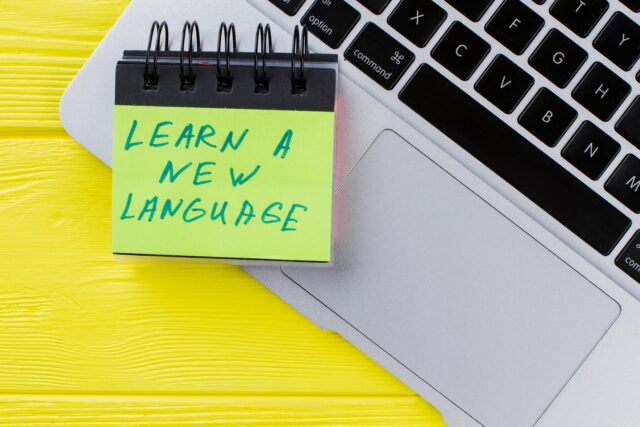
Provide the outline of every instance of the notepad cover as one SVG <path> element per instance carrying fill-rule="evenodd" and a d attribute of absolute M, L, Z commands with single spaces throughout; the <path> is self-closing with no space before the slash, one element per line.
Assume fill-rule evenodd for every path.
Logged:
<path fill-rule="evenodd" d="M 144 94 L 136 100 L 135 88 L 127 89 L 128 85 L 138 84 L 128 77 L 132 70 L 118 70 L 124 75 L 114 112 L 113 169 L 113 252 L 117 254 L 210 258 L 236 260 L 297 261 L 325 263 L 331 261 L 331 236 L 335 123 L 334 105 L 328 102 L 325 93 L 321 102 L 309 103 L 310 98 L 303 99 L 288 93 L 278 96 L 278 72 L 273 73 L 272 101 L 265 105 L 268 99 L 238 85 L 238 92 L 232 96 L 206 96 L 207 87 L 200 86 L 198 94 Z M 320 70 L 334 82 L 324 89 L 335 92 L 335 70 Z"/>

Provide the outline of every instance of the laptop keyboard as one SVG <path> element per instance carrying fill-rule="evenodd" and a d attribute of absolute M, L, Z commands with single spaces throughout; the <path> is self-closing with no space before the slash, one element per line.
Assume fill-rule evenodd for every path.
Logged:
<path fill-rule="evenodd" d="M 613 125 L 617 133 L 603 131 L 602 124 L 611 121 L 638 86 L 640 72 L 630 78 L 627 72 L 633 70 L 640 56 L 640 0 L 622 0 L 616 11 L 607 13 L 612 6 L 608 0 L 357 0 L 268 0 L 288 15 L 306 2 L 301 21 L 313 35 L 335 50 L 347 39 L 367 10 L 386 19 L 385 25 L 366 21 L 343 52 L 345 59 L 386 90 L 392 90 L 417 60 L 422 62 L 399 90 L 399 100 L 505 180 L 601 254 L 609 256 L 631 226 L 630 216 L 640 212 L 640 160 L 638 150 L 620 155 L 623 140 L 640 148 L 640 95 L 633 100 Z M 508 116 L 520 111 L 515 119 L 526 133 L 513 127 L 487 108 L 491 104 Z M 561 144 L 559 162 L 531 141 L 534 137 L 550 148 Z M 491 43 L 502 44 L 512 56 L 498 53 L 485 63 L 486 57 L 491 54 Z M 589 62 L 588 42 L 607 59 Z M 445 24 L 429 51 L 430 59 L 416 50 L 427 46 Z M 543 86 L 531 94 L 536 72 L 540 73 Z M 620 202 L 619 209 L 600 195 L 608 193 Z M 581 106 L 594 116 L 589 119 L 580 117 L 577 106 Z M 469 20 L 448 19 L 455 9 Z M 473 90 L 460 86 L 456 79 L 473 82 Z M 512 60 L 526 53 L 527 67 Z M 429 65 L 433 60 L 449 72 L 450 76 Z M 640 282 L 640 272 L 622 269 Z M 602 180 L 595 190 L 583 182 Z M 543 8 L 548 8 L 550 19 L 536 13 Z M 570 89 L 570 97 L 559 92 L 565 88 Z M 592 41 L 584 40 L 597 28 Z"/>

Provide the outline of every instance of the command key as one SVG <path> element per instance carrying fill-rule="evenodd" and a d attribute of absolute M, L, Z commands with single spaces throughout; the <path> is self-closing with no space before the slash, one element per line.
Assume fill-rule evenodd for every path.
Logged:
<path fill-rule="evenodd" d="M 345 52 L 345 59 L 354 65 L 387 90 L 392 89 L 414 60 L 416 56 L 409 50 L 375 24 L 368 22 Z"/>
<path fill-rule="evenodd" d="M 640 282 L 640 230 L 638 230 L 617 258 L 615 262 L 617 266 L 638 282 Z"/>

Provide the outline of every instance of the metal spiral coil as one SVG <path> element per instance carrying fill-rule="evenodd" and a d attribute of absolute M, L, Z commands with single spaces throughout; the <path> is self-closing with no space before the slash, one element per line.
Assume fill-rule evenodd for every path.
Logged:
<path fill-rule="evenodd" d="M 292 90 L 292 94 L 301 94 L 306 92 L 306 85 L 307 81 L 305 73 L 305 57 L 308 53 L 308 34 L 306 25 L 302 27 L 302 35 L 300 36 L 299 26 L 296 25 L 294 32 L 292 44 L 291 72 Z M 299 62 L 299 70 L 296 72 L 296 62 Z"/>
<path fill-rule="evenodd" d="M 161 42 L 163 33 L 164 35 L 164 50 L 168 52 L 169 46 L 169 32 L 167 22 L 158 23 L 158 21 L 154 21 L 151 27 L 148 40 L 146 55 L 144 77 L 144 85 L 145 89 L 152 89 L 157 87 L 159 79 L 158 68 L 158 54 L 162 45 Z M 155 37 L 155 46 L 153 60 L 153 72 L 149 72 L 150 64 L 151 48 Z"/>
<path fill-rule="evenodd" d="M 230 70 L 230 54 L 237 52 L 236 31 L 233 23 L 228 26 L 224 23 L 222 23 L 219 30 L 217 48 L 217 83 L 218 91 L 230 91 L 232 87 L 232 76 Z M 223 73 L 221 65 L 221 49 L 223 45 L 222 41 L 224 36 L 225 67 Z"/>
<path fill-rule="evenodd" d="M 254 50 L 254 68 L 255 90 L 258 93 L 267 93 L 269 90 L 269 82 L 266 64 L 266 58 L 268 54 L 272 53 L 272 42 L 271 31 L 268 23 L 264 28 L 262 24 L 259 24 L 256 31 L 256 34 Z M 261 67 L 258 66 L 259 59 L 258 61 L 259 54 L 261 57 Z"/>
<path fill-rule="evenodd" d="M 194 87 L 195 81 L 195 76 L 193 70 L 194 36 L 195 32 L 195 48 L 196 52 L 201 52 L 200 32 L 198 24 L 196 21 L 190 22 L 188 21 L 183 25 L 180 59 L 180 70 L 181 88 L 184 90 L 188 90 Z M 187 33 L 189 37 L 188 50 L 188 72 L 185 72 L 185 45 Z"/>

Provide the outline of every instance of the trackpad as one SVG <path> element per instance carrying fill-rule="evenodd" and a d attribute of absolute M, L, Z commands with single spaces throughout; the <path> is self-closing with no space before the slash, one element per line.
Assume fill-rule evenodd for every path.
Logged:
<path fill-rule="evenodd" d="M 526 426 L 533 425 L 620 313 L 618 304 L 412 146 L 391 131 L 384 131 L 347 178 L 336 194 L 336 230 L 335 265 L 331 268 L 285 268 L 284 273 L 378 345 L 481 423 L 490 426 Z"/>

